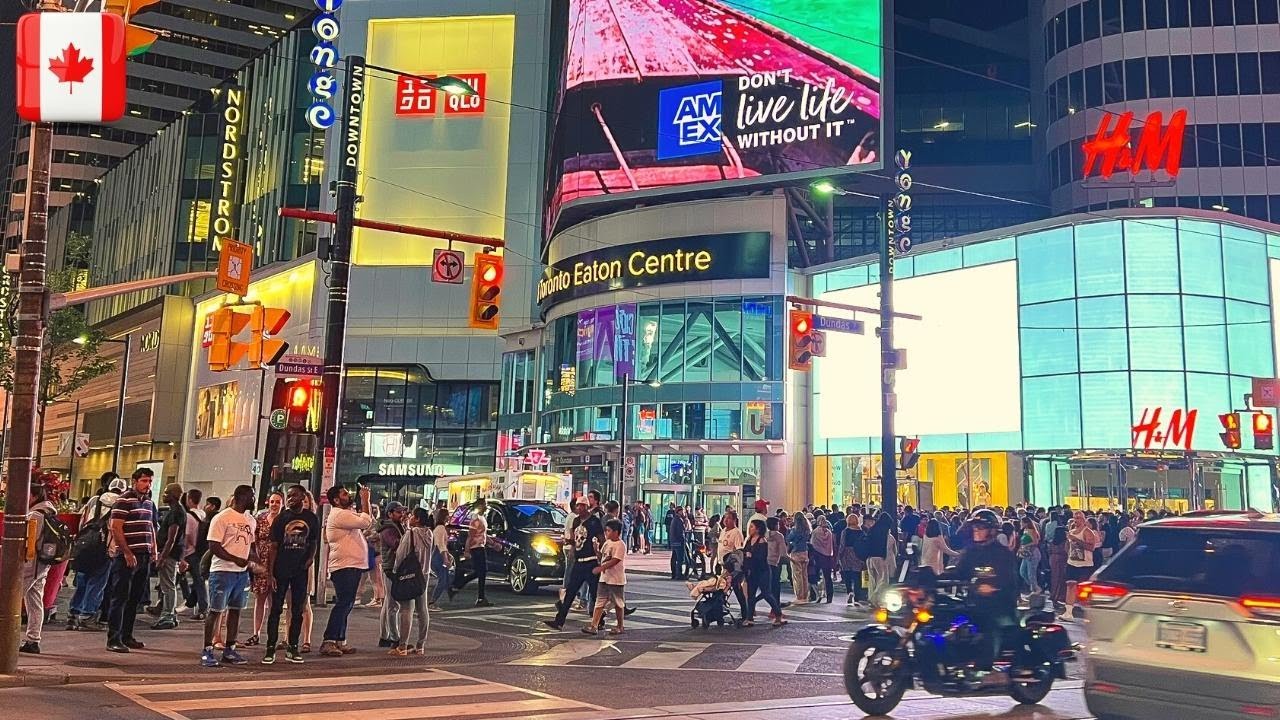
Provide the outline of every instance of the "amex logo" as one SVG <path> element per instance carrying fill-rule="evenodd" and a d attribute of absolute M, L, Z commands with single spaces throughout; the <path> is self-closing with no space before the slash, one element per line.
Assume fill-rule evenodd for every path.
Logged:
<path fill-rule="evenodd" d="M 661 160 L 721 152 L 722 95 L 722 82 L 712 81 L 660 90 L 659 95 L 657 158 Z"/>

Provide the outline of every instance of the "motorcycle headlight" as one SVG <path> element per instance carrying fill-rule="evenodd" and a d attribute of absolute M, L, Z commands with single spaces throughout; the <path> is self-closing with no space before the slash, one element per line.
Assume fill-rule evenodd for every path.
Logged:
<path fill-rule="evenodd" d="M 531 543 L 531 547 L 536 554 L 543 555 L 554 555 L 558 553 L 559 549 L 553 540 L 546 536 L 539 535 L 534 537 Z"/>
<path fill-rule="evenodd" d="M 883 595 L 881 601 L 882 606 L 891 613 L 896 613 L 904 606 L 904 599 L 901 593 L 896 590 L 887 590 Z"/>

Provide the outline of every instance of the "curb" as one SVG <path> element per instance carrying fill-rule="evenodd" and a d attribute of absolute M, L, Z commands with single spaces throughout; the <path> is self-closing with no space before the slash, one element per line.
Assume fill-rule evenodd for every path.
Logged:
<path fill-rule="evenodd" d="M 40 672 L 19 670 L 16 674 L 8 675 L 0 675 L 0 689 L 5 689 L 25 687 L 47 687 L 108 682 L 120 680 L 121 676 L 113 674 L 87 674 L 59 672 Z"/>

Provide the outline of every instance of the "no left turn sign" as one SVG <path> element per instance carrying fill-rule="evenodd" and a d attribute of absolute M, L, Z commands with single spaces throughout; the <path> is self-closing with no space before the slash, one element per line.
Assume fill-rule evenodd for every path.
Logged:
<path fill-rule="evenodd" d="M 463 254 L 458 251 L 437 248 L 434 252 L 434 256 L 432 268 L 432 281 L 437 283 L 462 284 L 463 280 L 464 261 Z"/>

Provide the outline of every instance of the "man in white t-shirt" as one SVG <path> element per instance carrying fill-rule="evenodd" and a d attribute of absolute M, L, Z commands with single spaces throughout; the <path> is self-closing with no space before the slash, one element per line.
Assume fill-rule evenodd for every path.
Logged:
<path fill-rule="evenodd" d="M 597 634 L 601 626 L 605 614 L 611 607 L 616 615 L 617 625 L 609 631 L 613 636 L 624 632 L 623 626 L 625 610 L 624 592 L 626 580 L 624 563 L 627 549 L 621 539 L 622 525 L 619 519 L 608 519 L 604 525 L 605 540 L 598 552 L 599 564 L 591 571 L 599 576 L 597 594 L 592 623 L 583 628 L 583 632 L 589 634 Z"/>
<path fill-rule="evenodd" d="M 253 507 L 254 491 L 250 485 L 238 485 L 228 506 L 216 515 L 210 523 L 207 537 L 209 550 L 213 553 L 208 581 L 209 595 L 209 612 L 205 622 L 204 645 L 201 661 L 202 667 L 217 667 L 220 663 L 240 665 L 248 662 L 237 651 L 235 647 L 241 610 L 246 606 L 250 575 L 254 564 L 249 559 L 256 532 L 256 521 L 248 512 Z M 215 656 L 213 639 L 223 611 L 227 613 L 225 647 L 220 659 Z"/>

